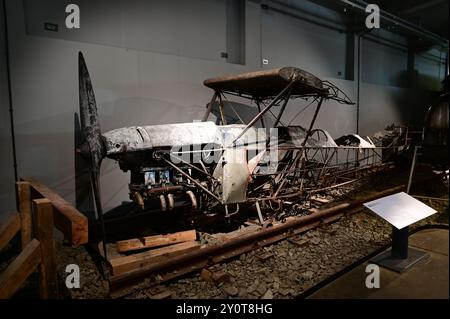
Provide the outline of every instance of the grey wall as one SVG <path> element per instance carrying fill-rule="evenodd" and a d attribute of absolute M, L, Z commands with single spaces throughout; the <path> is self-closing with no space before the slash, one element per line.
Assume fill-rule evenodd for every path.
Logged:
<path fill-rule="evenodd" d="M 415 55 L 415 66 L 417 87 L 433 91 L 438 90 L 441 86 L 441 81 L 445 75 L 445 65 L 439 60 L 445 59 L 445 52 L 440 51 L 434 48 L 427 51 L 419 53 Z"/>
<path fill-rule="evenodd" d="M 4 19 L 3 8 L 0 2 L 0 168 L 0 219 L 3 213 L 5 213 L 14 209 L 15 207 L 14 181 L 13 158 L 10 121 L 8 83 L 7 72 L 5 40 L 6 33 Z"/>
<path fill-rule="evenodd" d="M 393 123 L 407 125 L 417 130 L 420 130 L 425 113 L 430 104 L 434 96 L 432 92 L 418 89 L 401 88 L 392 86 L 384 86 L 362 82 L 361 86 L 360 127 L 360 135 L 364 136 L 367 135 L 371 136 L 378 131 Z"/>
<path fill-rule="evenodd" d="M 435 49 L 413 54 L 414 64 L 414 70 L 408 70 L 408 47 L 406 39 L 381 29 L 372 31 L 361 39 L 361 74 L 359 131 L 360 135 L 371 135 L 392 123 L 406 125 L 420 130 L 425 113 L 436 94 L 441 88 L 441 83 L 445 73 L 445 64 L 442 53 Z"/>
<path fill-rule="evenodd" d="M 93 1 L 83 0 L 75 1 L 47 0 L 43 1 L 25 0 L 24 4 L 27 34 L 32 35 L 79 41 L 141 51 L 147 51 L 205 59 L 216 61 L 221 59 L 220 52 L 226 52 L 226 1 L 218 0 L 162 1 L 135 0 L 131 1 L 111 0 L 99 0 Z M 82 10 L 82 21 L 83 27 L 78 30 L 71 30 L 64 27 L 65 17 L 65 6 L 70 3 L 77 3 Z M 44 21 L 59 24 L 58 32 L 48 32 L 43 27 Z M 204 29 L 203 25 L 209 26 Z"/>
<path fill-rule="evenodd" d="M 246 47 L 238 54 L 245 55 L 244 64 L 229 63 L 219 54 L 227 49 L 227 19 L 224 0 L 207 0 L 181 1 L 176 5 L 171 1 L 71 1 L 81 4 L 81 30 L 65 30 L 63 23 L 65 18 L 64 1 L 43 0 L 19 1 L 7 0 L 9 25 L 11 64 L 19 176 L 33 176 L 53 188 L 69 201 L 75 204 L 74 139 L 74 115 L 78 110 L 77 53 L 82 50 L 88 65 L 96 95 L 101 126 L 104 131 L 123 126 L 182 122 L 199 119 L 213 92 L 202 85 L 203 80 L 212 76 L 289 65 L 301 67 L 336 84 L 356 100 L 356 82 L 345 80 L 346 58 L 346 37 L 344 33 L 277 12 L 261 10 L 259 3 L 245 1 L 245 41 L 237 37 Z M 371 43 L 364 47 L 364 60 L 377 62 L 361 87 L 362 94 L 360 125 L 362 134 L 371 134 L 394 121 L 400 123 L 409 120 L 400 107 L 409 91 L 400 87 L 395 78 L 406 66 L 405 55 Z M 127 190 L 128 178 L 113 161 L 105 160 L 102 166 L 102 199 L 106 210 L 128 199 Z M 327 102 L 318 118 L 317 126 L 327 129 L 335 137 L 356 130 L 356 108 Z M 305 101 L 295 101 L 281 120 L 289 122 L 304 105 Z M 305 125 L 313 110 L 309 107 L 293 123 Z M 43 29 L 43 22 L 59 23 L 59 33 L 54 33 Z M 2 174 L 10 175 L 10 162 L 2 157 Z M 1 118 L 2 136 L 8 137 L 7 120 Z M 1 196 L 11 196 L 14 188 L 5 189 L 10 182 L 6 182 Z M 433 78 L 439 77 L 433 68 L 427 67 L 426 74 Z M 290 5 L 305 5 L 306 1 L 286 1 Z M 417 108 L 418 99 L 410 101 L 409 108 Z M 319 12 L 325 15 L 333 15 L 323 7 Z M 269 59 L 269 65 L 261 65 L 261 58 Z M 2 103 L 2 115 L 6 112 Z M 391 65 L 399 66 L 393 71 Z"/>
<path fill-rule="evenodd" d="M 313 24 L 285 14 L 263 9 L 261 18 L 262 48 L 262 52 L 263 58 L 268 59 L 271 67 L 279 67 L 284 66 L 288 63 L 314 73 L 318 76 L 322 77 L 326 76 L 336 78 L 344 78 L 345 70 L 345 58 L 346 50 L 345 33 L 336 31 L 326 27 Z"/>

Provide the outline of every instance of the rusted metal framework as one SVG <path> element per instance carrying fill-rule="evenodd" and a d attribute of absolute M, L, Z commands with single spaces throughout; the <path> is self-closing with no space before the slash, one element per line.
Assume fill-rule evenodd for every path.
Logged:
<path fill-rule="evenodd" d="M 334 140 L 326 130 L 314 127 L 323 103 L 330 101 L 349 105 L 353 104 L 345 93 L 329 82 L 321 80 L 306 71 L 291 67 L 253 72 L 209 79 L 203 83 L 214 91 L 201 122 L 127 127 L 101 133 L 93 89 L 84 59 L 80 52 L 79 59 L 80 108 L 83 144 L 78 145 L 78 152 L 88 161 L 91 171 L 91 180 L 102 236 L 103 257 L 110 263 L 112 274 L 110 281 L 112 291 L 116 291 L 149 274 L 160 272 L 165 280 L 205 267 L 212 257 L 214 263 L 255 248 L 255 243 L 263 245 L 286 238 L 292 233 L 299 233 L 338 218 L 344 209 L 356 207 L 359 203 L 344 203 L 319 211 L 309 205 L 311 197 L 319 193 L 345 187 L 367 174 L 384 168 L 387 164 L 383 159 L 384 146 L 377 146 L 370 140 L 351 133 Z M 175 211 L 182 206 L 184 217 L 188 214 L 209 218 L 212 214 L 214 222 L 256 210 L 257 216 L 250 222 L 262 224 L 260 229 L 221 244 L 199 248 L 197 243 L 179 243 L 187 250 L 163 250 L 168 254 L 157 261 L 151 259 L 151 254 L 118 257 L 116 251 L 108 258 L 99 187 L 100 162 L 106 157 L 116 160 L 123 171 L 130 172 L 130 198 L 145 211 L 153 203 L 162 211 Z M 290 100 L 303 99 L 310 103 L 286 124 L 282 120 Z M 307 128 L 290 124 L 308 106 L 316 107 Z M 234 102 L 228 98 L 237 96 L 254 102 L 256 107 Z M 217 122 L 207 121 L 211 114 L 216 115 Z M 250 116 L 243 114 L 243 110 L 256 112 Z M 386 148 L 396 148 L 398 143 L 393 143 Z M 177 271 L 164 273 L 170 269 Z M 397 139 L 402 142 L 408 139 Z"/>
<path fill-rule="evenodd" d="M 301 204 L 312 195 L 319 192 L 349 184 L 357 180 L 366 173 L 383 167 L 380 150 L 370 141 L 365 140 L 356 135 L 348 135 L 334 141 L 327 131 L 313 128 L 324 100 L 333 100 L 343 104 L 353 104 L 345 93 L 328 81 L 322 81 L 308 72 L 292 67 L 286 67 L 215 78 L 205 80 L 204 84 L 215 91 L 202 120 L 206 121 L 215 107 L 220 123 L 226 125 L 224 102 L 229 94 L 246 98 L 255 102 L 258 112 L 247 124 L 243 121 L 236 108 L 230 107 L 243 126 L 231 145 L 236 149 L 249 147 L 249 143 L 245 144 L 236 143 L 245 133 L 259 122 L 263 128 L 268 128 L 263 116 L 269 112 L 275 118 L 272 126 L 282 135 L 281 139 L 271 144 L 268 136 L 267 147 L 262 151 L 267 155 L 274 151 L 278 152 L 278 160 L 274 168 L 265 172 L 260 172 L 256 169 L 250 170 L 249 179 L 253 182 L 244 189 L 247 193 L 246 202 L 256 204 L 259 213 L 261 208 L 268 208 L 269 211 L 283 213 L 287 207 L 293 215 L 306 210 Z M 314 114 L 307 129 L 297 126 L 284 125 L 281 120 L 289 101 L 297 98 L 312 100 L 309 105 L 315 104 Z M 278 115 L 272 112 L 273 106 L 279 106 Z M 260 169 L 264 155 L 257 160 Z"/>
<path fill-rule="evenodd" d="M 260 223 L 270 214 L 276 218 L 288 211 L 294 214 L 306 213 L 307 209 L 302 206 L 306 199 L 319 192 L 347 185 L 367 173 L 383 167 L 381 150 L 369 139 L 364 139 L 354 133 L 334 140 L 326 130 L 315 128 L 316 120 L 323 104 L 330 101 L 349 105 L 353 104 L 347 95 L 330 82 L 321 80 L 308 72 L 294 67 L 287 67 L 207 79 L 203 83 L 214 91 L 201 122 L 127 127 L 101 133 L 93 89 L 84 59 L 80 53 L 80 111 L 84 143 L 77 149 L 90 163 L 93 189 L 100 219 L 102 210 L 100 203 L 98 177 L 102 158 L 107 157 L 117 161 L 123 171 L 131 171 L 130 196 L 143 210 L 150 202 L 157 203 L 162 211 L 171 210 L 180 203 L 190 203 L 192 210 L 200 213 L 215 214 L 219 213 L 229 217 L 240 212 L 243 207 L 256 206 Z M 283 117 L 290 100 L 303 99 L 315 108 L 307 128 L 283 123 Z M 235 96 L 255 102 L 256 108 L 234 103 L 227 98 Z M 249 118 L 240 113 L 241 109 L 259 110 Z M 217 123 L 207 121 L 211 113 L 217 115 Z M 233 123 L 228 123 L 229 118 L 234 119 Z M 275 105 L 279 111 L 275 115 Z"/>

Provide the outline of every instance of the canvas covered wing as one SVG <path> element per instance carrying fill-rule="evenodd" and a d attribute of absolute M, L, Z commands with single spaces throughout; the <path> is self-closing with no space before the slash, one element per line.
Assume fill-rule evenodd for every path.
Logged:
<path fill-rule="evenodd" d="M 279 69 L 264 70 L 233 75 L 211 78 L 204 81 L 204 85 L 214 90 L 246 96 L 255 97 L 263 99 L 276 96 L 291 81 L 295 82 L 292 91 L 292 96 L 301 96 L 314 94 L 321 95 L 326 95 L 328 91 L 324 86 L 320 79 L 308 72 L 294 67 L 284 67 Z"/>

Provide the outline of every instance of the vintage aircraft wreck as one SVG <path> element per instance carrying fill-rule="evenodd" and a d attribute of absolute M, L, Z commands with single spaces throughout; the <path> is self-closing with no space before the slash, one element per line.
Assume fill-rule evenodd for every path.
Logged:
<path fill-rule="evenodd" d="M 323 103 L 330 100 L 349 105 L 353 104 L 345 94 L 335 86 L 295 67 L 266 70 L 209 79 L 203 83 L 214 91 L 201 122 L 127 127 L 101 133 L 93 89 L 85 62 L 80 52 L 79 63 L 80 112 L 83 142 L 77 149 L 90 163 L 92 182 L 98 214 L 102 215 L 99 194 L 99 167 L 104 157 L 117 160 L 122 170 L 132 172 L 129 187 L 131 199 L 144 209 L 149 202 L 157 202 L 162 211 L 171 210 L 180 202 L 189 203 L 193 210 L 208 213 L 220 213 L 227 217 L 236 213 L 245 206 L 256 207 L 260 222 L 264 219 L 262 211 L 280 214 L 287 209 L 294 212 L 302 210 L 299 205 L 313 193 L 353 182 L 357 174 L 366 168 L 380 165 L 381 156 L 376 147 L 371 141 L 354 134 L 347 135 L 335 140 L 325 130 L 314 128 L 315 121 Z M 289 102 L 294 99 L 303 99 L 316 108 L 307 128 L 282 123 L 282 116 Z M 253 101 L 257 106 L 252 108 L 228 101 L 230 94 Z M 252 117 L 239 115 L 240 106 L 256 111 Z M 218 117 L 216 123 L 207 120 L 213 113 Z"/>

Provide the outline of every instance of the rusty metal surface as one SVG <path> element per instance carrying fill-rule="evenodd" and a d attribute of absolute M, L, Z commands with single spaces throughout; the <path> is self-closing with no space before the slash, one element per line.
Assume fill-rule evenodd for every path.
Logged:
<path fill-rule="evenodd" d="M 311 133 L 311 137 L 307 139 L 305 146 L 312 147 L 330 148 L 334 148 L 338 147 L 331 136 L 327 131 L 323 130 L 316 130 Z M 288 135 L 290 139 L 288 143 L 298 147 L 302 146 L 305 141 L 306 135 L 308 131 L 300 126 L 290 126 L 286 128 Z M 317 134 L 313 133 L 317 132 Z"/>
<path fill-rule="evenodd" d="M 295 81 L 293 88 L 292 95 L 297 96 L 313 94 L 324 95 L 329 91 L 322 86 L 322 81 L 310 73 L 295 67 L 285 67 L 283 68 L 257 71 L 233 75 L 211 78 L 204 81 L 204 85 L 216 91 L 232 92 L 243 95 L 249 95 L 254 97 L 265 98 L 276 96 L 291 80 Z"/>

